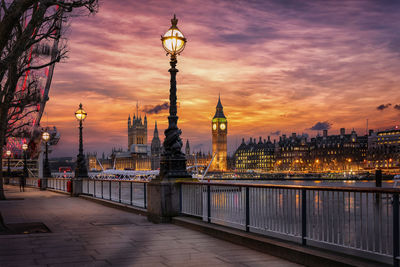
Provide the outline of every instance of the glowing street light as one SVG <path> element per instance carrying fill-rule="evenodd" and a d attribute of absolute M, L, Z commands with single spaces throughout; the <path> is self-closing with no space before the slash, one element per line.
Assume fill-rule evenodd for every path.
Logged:
<path fill-rule="evenodd" d="M 10 150 L 7 150 L 6 153 L 8 162 L 7 173 L 7 177 L 10 178 L 11 176 L 10 160 L 12 154 Z M 6 181 L 7 184 L 9 181 Z"/>
<path fill-rule="evenodd" d="M 25 142 L 22 146 L 24 159 L 24 164 L 23 169 L 24 177 L 27 178 L 28 176 L 27 161 L 27 152 L 26 152 L 28 148 L 28 146 Z"/>
<path fill-rule="evenodd" d="M 46 178 L 51 177 L 51 173 L 49 165 L 48 156 L 48 143 L 50 139 L 50 134 L 46 131 L 42 133 L 42 138 L 45 143 L 45 156 L 44 169 L 43 176 Z"/>
<path fill-rule="evenodd" d="M 181 150 L 183 144 L 180 137 L 181 131 L 177 126 L 178 118 L 177 114 L 176 75 L 179 69 L 176 69 L 177 57 L 184 49 L 187 40 L 177 26 L 178 21 L 175 15 L 171 21 L 172 26 L 168 30 L 163 36 L 161 36 L 162 45 L 164 49 L 170 57 L 170 64 L 171 68 L 169 70 L 171 78 L 170 79 L 170 104 L 168 122 L 168 129 L 165 130 L 165 139 L 163 143 L 164 148 L 160 163 L 160 178 L 187 178 L 191 177 L 186 170 L 186 159 L 185 155 Z"/>
<path fill-rule="evenodd" d="M 88 177 L 88 174 L 84 156 L 83 153 L 83 143 L 82 130 L 83 128 L 82 123 L 85 119 L 87 116 L 87 114 L 82 107 L 82 103 L 81 105 L 80 103 L 79 108 L 75 113 L 75 117 L 79 122 L 79 152 L 77 158 L 77 165 L 75 171 L 75 178 L 83 178 Z"/>

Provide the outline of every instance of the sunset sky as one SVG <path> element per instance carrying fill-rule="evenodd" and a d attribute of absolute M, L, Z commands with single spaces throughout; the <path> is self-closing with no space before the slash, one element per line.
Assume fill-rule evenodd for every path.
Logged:
<path fill-rule="evenodd" d="M 74 113 L 81 101 L 88 115 L 84 123 L 84 152 L 110 153 L 113 146 L 127 149 L 127 117 L 135 112 L 137 100 L 141 114 L 155 106 L 164 104 L 169 99 L 169 60 L 161 45 L 160 36 L 169 29 L 171 16 L 176 13 L 179 27 L 188 40 L 185 50 L 178 58 L 178 125 L 182 130 L 182 140 L 190 139 L 191 147 L 206 152 L 211 149 L 211 120 L 214 114 L 219 92 L 228 122 L 228 153 L 233 153 L 243 137 L 279 138 L 277 134 L 305 133 L 316 136 L 318 127 L 329 125 L 329 133 L 336 134 L 342 126 L 348 130 L 354 128 L 360 134 L 365 134 L 367 117 L 371 129 L 391 127 L 398 124 L 400 116 L 400 4 L 396 1 L 213 1 L 209 0 L 161 1 L 103 0 L 96 16 L 73 18 L 66 32 L 69 50 L 68 59 L 56 66 L 45 115 L 42 120 L 42 126 L 55 125 L 61 134 L 61 139 L 51 156 L 76 156 L 78 148 L 78 126 Z M 151 142 L 155 119 L 158 124 L 161 138 L 167 125 L 168 110 L 164 109 L 157 114 L 148 114 L 148 142 Z"/>

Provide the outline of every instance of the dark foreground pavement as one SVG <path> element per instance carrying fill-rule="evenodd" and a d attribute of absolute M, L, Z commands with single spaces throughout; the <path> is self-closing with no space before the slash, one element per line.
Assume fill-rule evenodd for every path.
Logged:
<path fill-rule="evenodd" d="M 270 267 L 281 266 L 301 266 L 296 264 L 253 250 L 211 237 L 202 233 L 171 224 L 153 224 L 147 221 L 146 217 L 108 207 L 80 198 L 72 198 L 62 194 L 29 188 L 23 193 L 17 192 L 18 188 L 13 186 L 6 186 L 6 196 L 12 200 L 0 201 L 0 209 L 6 224 L 36 222 L 42 222 L 50 229 L 52 233 L 9 235 L 0 235 L 0 266 L 120 266 L 266 266 Z"/>

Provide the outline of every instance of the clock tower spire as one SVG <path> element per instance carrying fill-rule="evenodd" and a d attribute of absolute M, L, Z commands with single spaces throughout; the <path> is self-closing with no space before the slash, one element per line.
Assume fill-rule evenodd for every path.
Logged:
<path fill-rule="evenodd" d="M 223 112 L 223 108 L 219 94 L 218 102 L 216 107 L 216 111 L 211 123 L 212 131 L 212 146 L 213 156 L 215 153 L 215 156 L 211 166 L 212 171 L 227 171 L 227 120 Z"/>

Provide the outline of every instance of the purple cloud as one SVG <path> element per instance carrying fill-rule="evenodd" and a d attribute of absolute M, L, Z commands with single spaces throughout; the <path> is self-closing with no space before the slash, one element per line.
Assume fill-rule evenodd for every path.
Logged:
<path fill-rule="evenodd" d="M 389 104 L 383 104 L 379 105 L 376 109 L 381 111 L 390 107 L 391 105 L 391 103 L 387 103 Z"/>
<path fill-rule="evenodd" d="M 142 110 L 148 114 L 157 114 L 164 110 L 167 110 L 169 107 L 169 103 L 167 102 L 162 103 L 164 104 L 153 105 L 155 106 L 147 105 Z"/>
<path fill-rule="evenodd" d="M 309 129 L 311 130 L 316 131 L 326 130 L 330 129 L 332 124 L 326 121 L 324 122 L 318 122 L 313 126 Z"/>

